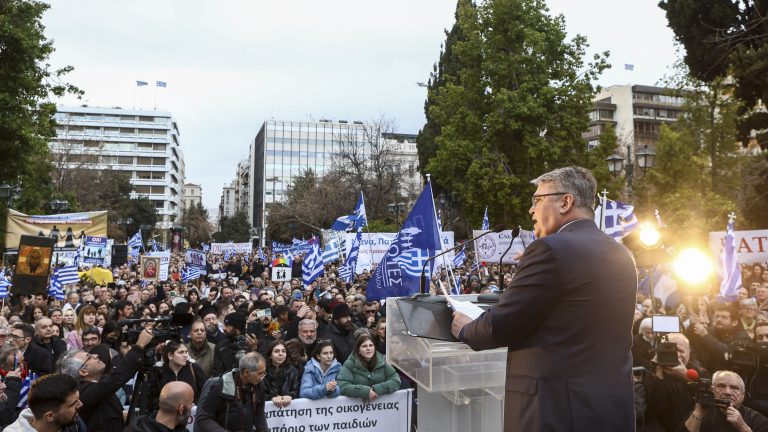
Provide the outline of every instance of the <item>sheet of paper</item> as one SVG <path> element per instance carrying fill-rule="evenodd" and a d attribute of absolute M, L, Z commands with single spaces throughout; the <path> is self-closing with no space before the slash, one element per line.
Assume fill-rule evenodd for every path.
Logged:
<path fill-rule="evenodd" d="M 468 316 L 473 320 L 477 319 L 484 311 L 481 307 L 477 306 L 477 305 L 467 301 L 462 301 L 451 299 L 451 306 L 455 311 L 463 313 Z"/>

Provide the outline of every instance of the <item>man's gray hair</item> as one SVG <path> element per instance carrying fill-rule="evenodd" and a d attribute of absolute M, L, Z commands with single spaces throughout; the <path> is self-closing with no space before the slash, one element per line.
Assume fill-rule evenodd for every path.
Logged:
<path fill-rule="evenodd" d="M 714 373 L 712 377 L 712 385 L 714 386 L 722 377 L 729 376 L 736 378 L 740 386 L 740 390 L 745 393 L 745 384 L 743 380 L 740 375 L 732 371 L 726 370 L 722 370 Z"/>
<path fill-rule="evenodd" d="M 306 319 L 302 319 L 298 324 L 299 329 L 300 327 L 308 325 L 312 325 L 314 328 L 316 330 L 318 326 L 318 322 L 314 320 L 305 318 Z"/>
<path fill-rule="evenodd" d="M 586 209 L 594 213 L 596 191 L 597 187 L 595 178 L 590 171 L 581 167 L 571 166 L 554 170 L 544 174 L 530 182 L 537 186 L 542 183 L 550 183 L 555 192 L 565 192 L 571 194 L 574 198 L 574 207 Z"/>
<path fill-rule="evenodd" d="M 62 373 L 71 376 L 77 380 L 81 379 L 80 378 L 79 372 L 85 362 L 77 358 L 76 355 L 80 353 L 85 352 L 84 350 L 71 350 L 66 353 L 59 359 L 58 364 L 58 370 Z"/>
<path fill-rule="evenodd" d="M 652 320 L 650 317 L 646 317 L 641 320 L 641 321 L 639 325 L 639 334 L 642 335 L 644 329 L 648 329 L 652 328 Z"/>
<path fill-rule="evenodd" d="M 259 363 L 263 362 L 266 364 L 265 358 L 261 354 L 257 352 L 250 352 L 241 357 L 238 365 L 240 371 L 246 370 L 255 371 L 259 368 Z"/>

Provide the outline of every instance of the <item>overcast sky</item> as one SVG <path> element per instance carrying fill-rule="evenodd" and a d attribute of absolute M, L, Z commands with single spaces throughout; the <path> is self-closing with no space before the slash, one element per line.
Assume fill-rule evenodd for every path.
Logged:
<path fill-rule="evenodd" d="M 64 103 L 171 110 L 179 125 L 186 166 L 186 182 L 202 183 L 204 205 L 215 214 L 223 185 L 233 179 L 236 163 L 248 155 L 248 147 L 265 119 L 300 120 L 326 118 L 366 121 L 383 115 L 396 121 L 400 132 L 416 134 L 424 122 L 423 105 L 426 91 L 415 83 L 426 82 L 444 39 L 444 30 L 453 26 L 456 0 L 390 0 L 385 2 L 364 0 L 208 0 L 135 0 L 123 2 L 99 0 L 53 0 L 43 20 L 48 38 L 53 39 L 56 50 L 51 59 L 54 66 L 71 65 L 76 69 L 67 79 L 86 92 L 82 102 L 67 98 Z M 569 33 L 586 35 L 589 43 L 588 54 L 609 50 L 613 67 L 603 74 L 600 85 L 656 84 L 675 59 L 672 33 L 655 0 L 548 0 L 551 13 L 564 14 Z M 135 80 L 167 82 L 167 88 L 136 87 Z M 634 64 L 634 72 L 624 70 L 624 64 Z"/>

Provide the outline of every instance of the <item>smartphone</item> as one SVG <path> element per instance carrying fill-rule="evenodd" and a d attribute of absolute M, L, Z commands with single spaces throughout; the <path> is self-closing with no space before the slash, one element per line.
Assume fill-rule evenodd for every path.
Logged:
<path fill-rule="evenodd" d="M 177 295 L 177 291 L 173 290 L 172 289 L 169 293 L 169 296 L 172 297 L 176 297 Z"/>
<path fill-rule="evenodd" d="M 257 310 L 257 318 L 260 319 L 266 317 L 270 318 L 270 320 L 272 316 L 271 309 L 263 309 L 261 310 Z"/>

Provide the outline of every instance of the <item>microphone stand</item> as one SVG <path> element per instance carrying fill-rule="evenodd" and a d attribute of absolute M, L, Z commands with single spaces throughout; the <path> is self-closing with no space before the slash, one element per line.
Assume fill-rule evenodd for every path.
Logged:
<path fill-rule="evenodd" d="M 413 296 L 416 297 L 421 296 L 425 294 L 425 289 L 426 281 L 425 270 L 427 265 L 436 258 L 455 250 L 465 245 L 461 244 L 453 247 L 429 258 L 423 265 L 422 270 L 420 277 L 420 286 L 419 293 Z M 497 225 L 493 230 L 487 231 L 482 234 L 467 241 L 467 243 L 479 239 L 484 236 L 494 232 L 497 233 L 503 231 L 506 227 L 503 225 Z"/>

